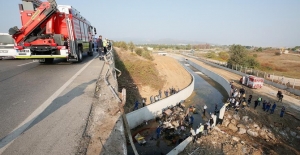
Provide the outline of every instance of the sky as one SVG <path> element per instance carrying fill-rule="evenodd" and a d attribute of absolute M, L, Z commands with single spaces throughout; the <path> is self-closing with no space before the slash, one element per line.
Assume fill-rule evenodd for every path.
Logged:
<path fill-rule="evenodd" d="M 191 41 L 196 42 L 224 45 L 239 44 L 250 46 L 275 47 L 292 47 L 300 45 L 300 0 L 205 0 L 114 0 L 56 0 L 58 4 L 65 5 L 71 5 L 76 9 L 97 28 L 98 35 L 114 40 L 122 41 L 150 41 L 166 39 Z M 9 28 L 15 26 L 21 26 L 18 4 L 22 0 L 6 0 L 5 3 L 1 0 L 0 11 L 1 20 L 0 29 L 0 33 L 8 32 Z"/>

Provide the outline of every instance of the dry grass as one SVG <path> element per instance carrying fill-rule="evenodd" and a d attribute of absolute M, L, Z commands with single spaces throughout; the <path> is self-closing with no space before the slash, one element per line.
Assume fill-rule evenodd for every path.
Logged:
<path fill-rule="evenodd" d="M 159 73 L 155 66 L 156 64 L 151 61 L 148 60 L 138 56 L 137 55 L 127 51 L 123 51 L 119 49 L 116 49 L 117 53 L 119 57 L 120 61 L 116 61 L 116 66 L 117 66 L 122 70 L 126 72 L 128 72 L 129 75 L 132 79 L 134 83 L 140 85 L 140 84 L 145 86 L 146 85 L 151 87 L 156 90 L 161 89 L 165 82 L 159 75 Z"/>
<path fill-rule="evenodd" d="M 261 65 L 260 70 L 265 71 L 272 74 L 273 72 L 275 75 L 286 76 L 284 77 L 299 78 L 300 76 L 300 55 L 286 54 L 279 55 L 275 55 L 275 52 L 278 52 L 278 50 L 266 50 L 262 52 L 255 52 L 257 53 L 254 53 L 258 55 L 257 59 Z"/>

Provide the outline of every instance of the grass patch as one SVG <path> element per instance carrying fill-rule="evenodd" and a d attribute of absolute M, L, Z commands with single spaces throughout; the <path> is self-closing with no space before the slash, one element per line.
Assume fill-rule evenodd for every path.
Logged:
<path fill-rule="evenodd" d="M 126 78 L 132 78 L 133 82 L 137 84 L 145 85 L 149 86 L 154 89 L 158 90 L 162 88 L 165 82 L 160 76 L 158 71 L 155 66 L 156 64 L 149 60 L 143 59 L 136 55 L 137 54 L 132 54 L 129 52 L 122 52 L 118 49 L 115 49 L 116 53 L 118 54 L 118 58 L 115 63 L 116 63 L 116 67 L 122 71 L 122 75 L 125 74 L 124 76 L 129 76 Z"/>

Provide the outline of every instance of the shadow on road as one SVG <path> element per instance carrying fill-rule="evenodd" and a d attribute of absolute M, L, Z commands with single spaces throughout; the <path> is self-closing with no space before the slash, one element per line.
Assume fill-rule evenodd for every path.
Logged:
<path fill-rule="evenodd" d="M 85 90 L 87 86 L 97 81 L 95 80 L 91 80 L 91 81 L 84 83 L 74 88 L 70 91 L 64 95 L 57 98 L 53 100 L 51 104 L 45 109 L 44 109 L 42 113 L 32 119 L 6 136 L 0 140 L 0 149 L 4 147 L 8 144 L 12 142 L 21 134 L 25 132 L 43 120 L 50 115 L 63 106 L 67 104 L 76 97 L 81 95 L 84 94 L 84 90 Z"/>

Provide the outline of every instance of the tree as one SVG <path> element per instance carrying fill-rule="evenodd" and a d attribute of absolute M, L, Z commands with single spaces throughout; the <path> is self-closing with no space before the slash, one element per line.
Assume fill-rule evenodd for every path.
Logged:
<path fill-rule="evenodd" d="M 230 56 L 229 61 L 228 59 L 228 64 L 235 65 L 245 65 L 246 58 L 247 56 L 247 52 L 245 48 L 246 47 L 244 47 L 240 45 L 232 45 L 229 50 Z"/>
<path fill-rule="evenodd" d="M 223 60 L 227 61 L 229 58 L 229 54 L 226 52 L 220 52 L 218 53 L 220 58 Z"/>
<path fill-rule="evenodd" d="M 262 47 L 260 47 L 255 51 L 260 52 L 264 51 L 263 50 Z"/>
<path fill-rule="evenodd" d="M 128 45 L 131 52 L 133 52 L 135 48 L 135 44 L 134 46 L 133 42 L 129 42 Z"/>
<path fill-rule="evenodd" d="M 256 68 L 260 66 L 259 62 L 253 57 L 248 56 L 246 59 L 246 65 L 245 66 L 253 68 Z"/>
<path fill-rule="evenodd" d="M 230 57 L 228 61 L 228 64 L 233 65 L 240 65 L 246 67 L 251 67 L 255 68 L 260 66 L 259 62 L 254 58 L 256 57 L 248 56 L 248 51 L 243 46 L 239 45 L 233 45 L 230 47 L 229 54 L 230 52 Z"/>

